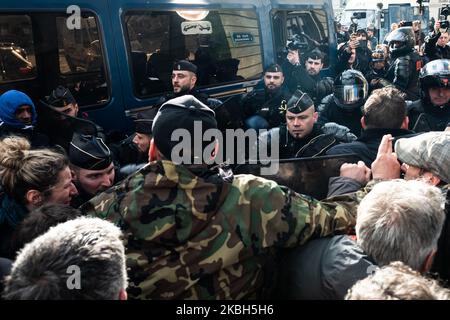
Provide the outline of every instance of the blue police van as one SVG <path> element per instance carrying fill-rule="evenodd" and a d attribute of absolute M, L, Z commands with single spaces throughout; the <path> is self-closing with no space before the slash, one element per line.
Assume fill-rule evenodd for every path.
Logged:
<path fill-rule="evenodd" d="M 222 100 L 233 96 L 245 94 L 260 85 L 263 69 L 270 64 L 284 60 L 286 40 L 294 34 L 299 34 L 304 42 L 304 50 L 310 49 L 312 40 L 318 42 L 326 49 L 327 58 L 324 73 L 328 72 L 335 56 L 336 41 L 331 0 L 307 0 L 302 2 L 286 0 L 176 0 L 172 1 L 164 0 L 51 0 L 1 0 L 0 8 L 0 94 L 11 89 L 23 90 L 35 101 L 42 99 L 58 85 L 64 85 L 73 92 L 81 109 L 89 114 L 90 118 L 107 130 L 130 130 L 131 124 L 130 115 L 153 105 L 166 93 L 171 91 L 171 69 L 174 61 L 184 59 L 194 62 L 198 67 L 198 88 L 211 96 Z"/>

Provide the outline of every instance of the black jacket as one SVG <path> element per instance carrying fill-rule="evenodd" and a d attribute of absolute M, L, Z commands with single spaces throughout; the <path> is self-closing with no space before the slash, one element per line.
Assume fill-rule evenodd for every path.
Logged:
<path fill-rule="evenodd" d="M 313 240 L 301 247 L 294 249 L 285 256 L 282 261 L 281 268 L 278 293 L 278 297 L 282 299 L 312 299 L 317 300 L 344 299 L 347 292 L 357 281 L 365 278 L 375 270 L 376 266 L 372 260 L 368 257 L 351 237 L 344 235 Z"/>
<path fill-rule="evenodd" d="M 428 103 L 423 100 L 419 100 L 412 102 L 408 102 L 408 108 L 409 124 L 410 128 L 416 132 L 441 131 L 445 130 L 447 124 L 450 120 L 450 104 L 445 104 L 447 105 L 441 107 L 432 105 L 429 101 Z"/>
<path fill-rule="evenodd" d="M 404 55 L 394 58 L 391 62 L 385 78 L 399 89 L 407 94 L 407 100 L 414 100 L 420 98 L 419 87 L 419 72 L 422 67 L 422 60 L 417 52 L 412 51 Z"/>
<path fill-rule="evenodd" d="M 160 98 L 156 105 L 161 105 L 169 100 L 185 95 L 192 95 L 203 103 L 207 105 L 208 105 L 208 101 L 209 95 L 205 93 L 199 91 L 197 87 L 193 87 L 191 91 L 177 93 L 171 92 Z"/>
<path fill-rule="evenodd" d="M 287 61 L 285 61 L 282 66 L 284 72 L 285 78 L 285 82 L 288 88 L 291 93 L 295 92 L 296 89 L 300 89 L 301 91 L 305 92 L 312 97 L 314 94 L 316 83 L 316 81 L 308 74 L 301 61 L 299 65 L 293 65 Z"/>
<path fill-rule="evenodd" d="M 430 61 L 438 59 L 449 59 L 450 57 L 450 48 L 447 44 L 443 47 L 436 45 L 437 42 L 442 33 L 438 32 L 434 32 L 430 34 L 430 36 L 425 39 L 425 44 L 424 53 Z"/>
<path fill-rule="evenodd" d="M 8 136 L 20 136 L 25 138 L 29 141 L 32 148 L 41 148 L 49 146 L 49 140 L 47 136 L 37 131 L 36 128 L 30 129 L 18 129 L 3 123 L 0 127 L 0 138 L 4 138 Z"/>
<path fill-rule="evenodd" d="M 5 193 L 0 186 L 0 257 L 11 259 L 15 259 L 16 252 L 15 251 L 15 234 L 17 227 L 21 221 L 25 218 L 28 213 L 27 209 L 24 205 L 20 204 L 11 197 Z"/>
<path fill-rule="evenodd" d="M 379 145 L 384 134 L 391 134 L 395 138 L 401 137 L 414 134 L 414 132 L 409 130 L 401 129 L 381 129 L 375 128 L 373 129 L 369 129 L 363 130 L 361 136 L 355 141 L 348 143 L 343 143 L 332 147 L 325 153 L 328 155 L 351 154 L 352 153 L 357 154 L 362 161 L 370 168 L 372 163 L 376 158 L 378 150 Z"/>
<path fill-rule="evenodd" d="M 372 55 L 371 50 L 367 47 L 360 47 L 356 49 L 356 58 L 354 62 L 350 68 L 348 61 L 352 53 L 347 51 L 346 48 L 348 48 L 348 43 L 339 48 L 338 53 L 338 60 L 336 65 L 335 70 L 336 75 L 348 69 L 354 69 L 359 71 L 365 76 L 371 71 L 370 64 L 372 60 Z"/>
<path fill-rule="evenodd" d="M 285 124 L 280 126 L 281 127 L 274 128 L 262 134 L 259 138 L 259 144 L 263 143 L 267 144 L 267 150 L 271 150 L 270 145 L 275 134 L 279 134 L 279 159 L 285 159 L 305 157 L 311 157 L 323 155 L 332 146 L 338 143 L 337 138 L 332 134 L 325 134 L 317 123 L 315 124 L 311 133 L 307 136 L 300 139 L 295 139 L 289 132 Z"/>
<path fill-rule="evenodd" d="M 140 151 L 137 147 L 133 141 L 134 135 L 132 135 L 127 138 L 119 142 L 120 143 L 110 145 L 109 147 L 113 156 L 114 162 L 121 167 L 130 164 L 137 164 L 144 163 L 148 162 L 148 154 Z"/>
<path fill-rule="evenodd" d="M 255 90 L 246 95 L 242 98 L 241 103 L 245 116 L 248 117 L 258 114 L 267 120 L 269 124 L 270 128 L 276 127 L 285 122 L 284 113 L 280 112 L 280 107 L 283 100 L 287 102 L 291 95 L 289 91 L 286 87 L 282 86 L 279 90 L 273 93 L 266 90 Z"/>
<path fill-rule="evenodd" d="M 357 136 L 360 136 L 361 132 L 361 124 L 360 120 L 362 116 L 361 108 L 356 108 L 351 111 L 347 111 L 337 105 L 334 100 L 334 96 L 332 94 L 325 97 L 322 101 L 318 108 L 319 115 L 318 122 L 321 126 L 329 122 L 334 122 L 340 125 L 346 126 L 351 132 Z"/>

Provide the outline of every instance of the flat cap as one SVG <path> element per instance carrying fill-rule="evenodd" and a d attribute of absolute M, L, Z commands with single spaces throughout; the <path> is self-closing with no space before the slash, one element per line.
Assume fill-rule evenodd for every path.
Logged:
<path fill-rule="evenodd" d="M 180 61 L 175 62 L 173 68 L 174 71 L 188 71 L 192 72 L 196 74 L 197 72 L 197 66 L 194 64 L 188 61 L 184 60 L 180 60 Z"/>
<path fill-rule="evenodd" d="M 110 150 L 101 138 L 90 135 L 86 135 L 75 132 L 70 143 L 69 154 L 69 159 L 72 164 L 83 169 L 92 170 L 102 170 L 107 168 L 112 163 L 112 158 Z"/>
<path fill-rule="evenodd" d="M 402 138 L 398 140 L 395 145 L 395 151 L 399 160 L 407 164 L 422 168 L 433 173 L 446 183 L 450 182 L 450 131 L 442 131 L 440 132 L 430 132 L 422 134 L 409 138 Z"/>

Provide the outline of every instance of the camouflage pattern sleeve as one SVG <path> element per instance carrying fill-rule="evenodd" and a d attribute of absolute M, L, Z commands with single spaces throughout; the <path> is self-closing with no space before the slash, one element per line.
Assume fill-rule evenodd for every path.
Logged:
<path fill-rule="evenodd" d="M 339 233 L 350 233 L 356 222 L 356 212 L 359 202 L 367 191 L 362 191 L 321 201 L 316 200 L 311 197 L 297 193 L 272 181 L 249 175 L 237 176 L 233 184 L 236 189 L 231 191 L 229 197 L 234 193 L 238 197 L 235 201 L 248 209 L 239 211 L 250 214 L 246 217 L 238 212 L 226 211 L 227 208 L 223 208 L 229 219 L 233 219 L 232 224 L 237 224 L 243 242 L 257 250 L 273 246 L 282 247 L 291 247 L 300 245 L 314 237 L 321 237 Z"/>
<path fill-rule="evenodd" d="M 119 226 L 122 226 L 127 211 L 119 209 L 124 197 L 126 196 L 127 192 L 133 192 L 133 189 L 139 188 L 142 184 L 144 180 L 144 175 L 137 173 L 127 178 L 120 183 L 105 191 L 99 194 L 88 202 L 84 204 L 79 208 L 83 214 L 100 218 L 105 219 Z"/>

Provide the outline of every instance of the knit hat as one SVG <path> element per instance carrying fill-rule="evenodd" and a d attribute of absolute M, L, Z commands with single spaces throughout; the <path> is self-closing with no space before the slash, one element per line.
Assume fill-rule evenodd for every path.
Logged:
<path fill-rule="evenodd" d="M 217 129 L 217 124 L 214 111 L 201 102 L 192 95 L 183 95 L 183 96 L 172 99 L 163 104 L 160 108 L 153 122 L 152 130 L 154 142 L 158 149 L 167 159 L 171 159 L 172 150 L 180 141 L 172 141 L 172 133 L 177 129 L 187 130 L 190 135 L 191 147 L 194 152 L 190 157 L 193 162 L 194 157 L 201 157 L 203 154 L 196 154 L 196 151 L 201 153 L 204 148 L 212 142 L 210 141 L 203 141 L 203 133 L 209 129 Z M 202 140 L 202 150 L 195 150 L 194 149 L 196 139 Z M 201 129 L 194 130 L 194 128 L 201 128 Z M 196 136 L 196 134 L 201 134 L 201 136 Z"/>

